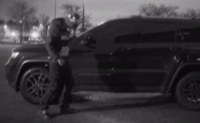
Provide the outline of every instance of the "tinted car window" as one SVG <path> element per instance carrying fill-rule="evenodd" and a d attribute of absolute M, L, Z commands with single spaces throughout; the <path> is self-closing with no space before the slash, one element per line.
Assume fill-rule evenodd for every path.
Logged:
<path fill-rule="evenodd" d="M 187 27 L 189 28 L 179 29 L 178 35 L 177 38 L 178 43 L 179 42 L 200 42 L 200 28 L 198 27 Z"/>
<path fill-rule="evenodd" d="M 176 30 L 174 25 L 172 24 L 164 24 L 160 23 L 162 24 L 157 23 L 159 24 L 153 23 L 144 23 L 141 25 L 142 41 L 143 42 L 175 42 L 175 38 Z"/>
<path fill-rule="evenodd" d="M 112 34 L 114 35 L 112 35 L 114 39 L 114 43 L 135 43 L 139 41 L 139 34 L 136 29 L 134 24 L 130 23 L 125 23 L 127 24 L 117 24 L 113 25 L 111 29 L 112 29 Z"/>

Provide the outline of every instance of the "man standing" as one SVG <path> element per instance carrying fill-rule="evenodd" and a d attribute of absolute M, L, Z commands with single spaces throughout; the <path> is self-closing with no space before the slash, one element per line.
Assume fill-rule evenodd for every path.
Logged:
<path fill-rule="evenodd" d="M 46 41 L 45 39 L 46 44 L 46 48 L 50 56 L 49 62 L 50 78 L 50 83 L 51 83 L 49 88 L 45 94 L 42 98 L 40 104 L 40 115 L 44 117 L 45 119 L 50 117 L 49 116 L 48 112 L 49 106 L 49 102 L 51 102 L 53 97 L 62 91 L 62 90 L 65 85 L 66 89 L 64 95 L 64 99 L 61 105 L 60 104 L 60 109 L 61 113 L 65 113 L 69 107 L 69 105 L 71 98 L 71 92 L 74 84 L 72 76 L 72 72 L 70 68 L 70 66 L 67 61 L 61 58 L 60 53 L 62 49 L 63 46 L 67 46 L 69 42 L 70 41 L 74 39 L 74 37 L 67 39 L 62 40 L 64 35 L 69 35 L 69 31 L 67 30 L 67 26 L 66 19 L 62 18 L 55 18 L 51 23 L 47 36 Z"/>

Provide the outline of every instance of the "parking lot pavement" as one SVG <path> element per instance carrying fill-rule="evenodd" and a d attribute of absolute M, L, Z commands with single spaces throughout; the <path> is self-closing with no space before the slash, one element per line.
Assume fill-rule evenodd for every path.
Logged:
<path fill-rule="evenodd" d="M 16 46 L 6 45 L 0 45 L 0 93 L 0 123 L 55 123 L 118 123 L 200 123 L 200 117 L 199 112 L 195 112 L 186 110 L 179 106 L 177 103 L 169 101 L 161 95 L 157 93 L 152 94 L 150 93 L 141 93 L 135 94 L 131 93 L 127 94 L 118 93 L 120 94 L 101 92 L 78 92 L 74 94 L 81 98 L 75 98 L 73 103 L 70 106 L 75 109 L 76 112 L 72 114 L 60 115 L 59 110 L 57 105 L 53 105 L 50 111 L 52 114 L 52 119 L 45 121 L 37 115 L 39 109 L 37 105 L 30 104 L 24 100 L 20 94 L 15 92 L 6 82 L 4 67 L 5 64 L 10 55 L 11 49 Z"/>

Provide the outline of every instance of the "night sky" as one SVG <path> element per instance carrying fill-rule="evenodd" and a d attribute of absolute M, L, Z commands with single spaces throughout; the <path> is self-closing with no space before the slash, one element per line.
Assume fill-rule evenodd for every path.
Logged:
<path fill-rule="evenodd" d="M 179 6 L 179 11 L 183 11 L 190 8 L 198 9 L 199 8 L 200 10 L 200 0 L 85 0 L 86 13 L 87 13 L 92 15 L 92 23 L 97 24 L 107 20 L 110 19 L 114 18 L 118 16 L 122 17 L 132 15 L 138 15 L 138 9 L 141 4 L 148 3 L 152 3 L 170 5 L 174 5 Z M 26 0 L 24 1 L 29 1 L 32 5 L 36 6 L 38 10 L 38 14 L 44 13 L 50 16 L 50 20 L 54 18 L 54 6 L 55 0 Z M 0 18 L 6 20 L 10 17 L 7 16 L 7 12 L 6 12 L 9 6 L 11 6 L 14 1 L 19 1 L 17 0 L 0 0 Z M 61 5 L 68 2 L 70 3 L 74 3 L 78 5 L 82 5 L 82 0 L 57 0 L 57 17 L 59 17 L 63 16 L 63 10 L 60 9 Z"/>

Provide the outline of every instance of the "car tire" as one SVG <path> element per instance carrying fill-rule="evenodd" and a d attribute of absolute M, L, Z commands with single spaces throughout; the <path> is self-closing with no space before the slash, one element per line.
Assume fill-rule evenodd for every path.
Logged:
<path fill-rule="evenodd" d="M 35 67 L 28 69 L 23 75 L 22 80 L 21 78 L 20 90 L 21 94 L 25 100 L 33 104 L 39 104 L 41 98 L 44 94 L 48 88 L 49 83 L 50 85 L 49 77 L 49 73 L 48 69 L 47 69 L 43 67 Z"/>
<path fill-rule="evenodd" d="M 178 83 L 176 89 L 176 98 L 179 104 L 183 107 L 189 110 L 200 110 L 200 72 L 193 72 L 191 73 L 190 73 L 183 77 Z"/>

